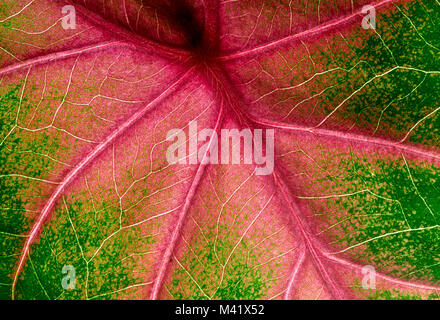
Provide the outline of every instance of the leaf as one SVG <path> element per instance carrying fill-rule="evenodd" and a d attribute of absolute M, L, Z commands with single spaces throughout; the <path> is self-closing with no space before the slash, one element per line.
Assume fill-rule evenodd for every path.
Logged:
<path fill-rule="evenodd" d="M 438 299 L 440 276 L 440 204 L 439 101 L 440 3 L 436 0 L 404 1 L 322 1 L 252 0 L 94 1 L 0 0 L 0 190 L 1 194 L 0 221 L 0 297 L 12 299 Z M 189 125 L 197 121 L 198 132 L 209 127 L 218 134 L 225 129 L 273 129 L 275 134 L 274 171 L 269 175 L 256 175 L 256 164 L 170 164 L 167 160 L 169 130 L 182 129 L 191 141 Z M 363 29 L 364 5 L 376 8 L 376 28 Z M 76 29 L 63 28 L 66 4 L 76 11 Z"/>

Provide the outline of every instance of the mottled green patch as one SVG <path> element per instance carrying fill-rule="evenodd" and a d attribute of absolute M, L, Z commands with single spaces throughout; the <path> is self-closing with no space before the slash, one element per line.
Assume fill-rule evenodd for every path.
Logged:
<path fill-rule="evenodd" d="M 10 297 L 11 283 L 10 273 L 16 262 L 19 251 L 23 244 L 25 239 L 23 236 L 28 229 L 27 222 L 25 215 L 25 200 L 18 196 L 25 186 L 15 179 L 0 177 L 0 199 L 1 203 L 0 214 L 0 250 L 1 254 L 0 259 L 0 299 L 6 299 Z M 12 128 L 15 117 L 15 113 L 19 100 L 20 85 L 8 87 L 8 91 L 0 96 L 0 132 L 1 136 L 0 151 L 0 175 L 7 175 L 10 171 L 13 164 L 19 160 L 19 154 L 12 155 L 5 144 L 4 139 Z M 18 137 L 14 137 L 9 142 L 16 145 L 19 141 Z"/>
<path fill-rule="evenodd" d="M 26 178 L 10 176 L 16 174 L 36 178 L 40 177 L 54 168 L 54 162 L 44 155 L 55 153 L 59 146 L 58 137 L 48 137 L 45 133 L 33 139 L 22 132 L 18 132 L 14 127 L 16 117 L 19 105 L 28 103 L 26 98 L 21 99 L 21 85 L 10 85 L 0 97 L 0 198 L 1 202 L 0 213 L 0 284 L 0 299 L 10 298 L 11 293 L 12 275 L 32 222 L 31 213 L 25 211 L 26 204 L 34 197 L 43 196 L 37 182 Z M 32 196 L 28 193 L 32 189 Z"/>
<path fill-rule="evenodd" d="M 11 85 L 4 89 L 2 88 L 5 91 L 1 93 L 0 104 L 0 141 L 3 142 L 14 125 L 14 123 L 17 113 L 17 109 L 20 104 L 20 100 L 21 84 Z M 3 147 L 3 143 L 1 144 Z"/>
<path fill-rule="evenodd" d="M 345 213 L 347 215 L 327 215 L 329 231 L 335 242 L 346 252 L 362 263 L 371 263 L 386 273 L 409 279 L 415 278 L 436 282 L 440 282 L 440 172 L 437 167 L 427 164 L 418 164 L 403 158 L 396 160 L 375 160 L 358 157 L 354 155 L 350 158 L 344 157 L 340 158 L 340 166 L 348 171 L 346 175 L 329 183 L 335 187 L 334 196 L 326 199 L 327 206 Z M 327 177 L 316 182 L 329 185 Z"/>
<path fill-rule="evenodd" d="M 400 292 L 400 291 L 394 289 L 392 290 L 375 290 L 373 294 L 368 297 L 369 300 L 439 300 L 440 298 L 438 294 L 432 293 L 426 297 L 423 297 L 419 295 L 411 293 Z"/>
<path fill-rule="evenodd" d="M 273 271 L 269 270 L 266 272 L 258 268 L 253 268 L 246 263 L 240 263 L 239 261 L 233 263 L 233 267 L 226 272 L 224 283 L 219 289 L 213 297 L 214 299 L 225 300 L 231 300 L 244 299 L 248 300 L 263 299 L 266 295 L 267 291 L 271 286 L 270 280 L 272 276 Z"/>
<path fill-rule="evenodd" d="M 378 12 L 376 30 L 364 30 L 360 26 L 346 35 L 336 34 L 325 46 L 321 45 L 313 50 L 312 59 L 324 65 L 325 73 L 315 77 L 308 86 L 309 96 L 317 95 L 325 116 L 337 110 L 326 122 L 343 123 L 348 128 L 354 125 L 366 133 L 399 140 L 404 139 L 411 142 L 425 144 L 430 146 L 439 144 L 440 130 L 440 106 L 438 96 L 440 88 L 440 6 L 433 1 L 412 1 L 407 4 L 397 6 L 391 11 Z M 359 43 L 359 38 L 365 40 Z"/>
<path fill-rule="evenodd" d="M 152 244 L 156 242 L 151 239 L 146 242 L 139 242 L 139 229 L 135 228 L 118 232 L 119 226 L 118 208 L 109 209 L 97 204 L 95 206 L 100 215 L 105 215 L 104 219 L 97 218 L 96 211 L 87 209 L 89 205 L 77 200 L 85 195 L 80 195 L 68 201 L 64 199 L 55 211 L 55 217 L 43 228 L 44 232 L 40 241 L 33 246 L 30 257 L 34 264 L 28 263 L 23 273 L 23 279 L 19 281 L 18 291 L 19 298 L 30 299 L 112 299 L 120 297 L 129 286 L 141 283 L 141 274 L 134 273 L 136 256 L 129 254 L 137 251 L 141 245 Z M 72 290 L 65 290 L 62 286 L 62 279 L 67 275 L 62 273 L 62 268 L 67 265 L 74 266 L 76 273 L 76 288 Z"/>
<path fill-rule="evenodd" d="M 235 245 L 233 241 L 236 237 L 225 227 L 223 236 L 215 242 L 216 234 L 215 230 L 204 235 L 206 239 L 210 239 L 209 243 L 204 241 L 198 242 L 196 247 L 191 247 L 190 251 L 179 261 L 178 266 L 172 275 L 171 286 L 167 286 L 168 293 L 175 299 L 219 299 L 223 300 L 246 299 L 261 299 L 267 296 L 267 292 L 276 282 L 273 278 L 273 269 L 264 265 L 259 265 L 261 261 L 261 252 L 254 248 L 249 248 L 242 240 L 228 261 L 227 258 Z"/>

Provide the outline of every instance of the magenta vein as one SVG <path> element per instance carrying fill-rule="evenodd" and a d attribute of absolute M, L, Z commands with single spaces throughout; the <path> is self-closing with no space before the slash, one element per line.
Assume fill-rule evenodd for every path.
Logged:
<path fill-rule="evenodd" d="M 284 130 L 289 130 L 299 132 L 303 132 L 328 137 L 337 138 L 343 140 L 353 141 L 370 145 L 378 145 L 389 148 L 401 150 L 410 153 L 428 158 L 440 160 L 440 155 L 438 152 L 425 150 L 415 146 L 409 145 L 405 145 L 400 142 L 391 141 L 379 138 L 375 138 L 357 134 L 347 133 L 326 129 L 322 129 L 314 127 L 308 127 L 297 125 L 273 121 L 267 120 L 260 120 L 254 117 L 250 117 L 252 121 L 261 125 Z"/>
<path fill-rule="evenodd" d="M 199 165 L 193 180 L 185 198 L 184 205 L 178 216 L 176 225 L 172 234 L 170 242 L 166 249 L 158 270 L 158 274 L 154 282 L 153 288 L 150 297 L 151 300 L 156 300 L 160 291 L 165 274 L 178 239 L 187 213 L 188 212 L 195 194 L 202 178 L 207 165 L 203 163 L 210 149 L 210 146 L 213 140 L 211 136 L 209 144 Z M 217 132 L 222 122 L 223 118 L 223 106 L 220 106 L 214 130 Z"/>
<path fill-rule="evenodd" d="M 376 272 L 375 275 L 380 278 L 385 280 L 402 286 L 409 287 L 426 290 L 431 290 L 440 292 L 440 287 L 438 286 L 433 286 L 427 285 L 420 283 L 411 282 L 409 281 L 399 280 L 395 278 Z M 322 253 L 327 259 L 331 260 L 340 264 L 346 265 L 352 268 L 358 269 L 362 269 L 362 266 L 359 265 L 346 260 L 341 258 L 336 257 L 333 255 L 327 252 L 323 251 Z"/>
<path fill-rule="evenodd" d="M 291 292 L 293 289 L 294 284 L 298 274 L 305 260 L 305 256 L 306 252 L 305 253 L 305 248 L 302 246 L 297 262 L 295 264 L 290 276 L 287 288 L 284 297 L 285 301 L 290 299 Z"/>
<path fill-rule="evenodd" d="M 319 254 L 316 250 L 315 245 L 300 219 L 297 214 L 298 209 L 295 204 L 293 204 L 290 198 L 289 199 L 287 188 L 277 172 L 274 172 L 273 176 L 276 184 L 281 192 L 281 194 L 285 200 L 292 215 L 292 217 L 300 230 L 302 237 L 309 252 L 318 270 L 326 285 L 328 285 L 333 295 L 338 299 L 343 299 L 344 295 L 330 276 L 326 270 L 326 268 L 323 263 L 319 255 L 320 251 L 319 249 Z"/>
<path fill-rule="evenodd" d="M 46 203 L 31 231 L 21 253 L 17 268 L 14 275 L 12 287 L 12 299 L 14 299 L 15 287 L 20 273 L 23 267 L 31 245 L 38 235 L 42 227 L 44 222 L 50 215 L 51 210 L 63 191 L 78 175 L 82 170 L 86 167 L 101 153 L 111 144 L 149 111 L 178 88 L 194 69 L 192 67 L 168 88 L 152 101 L 143 108 L 136 112 L 109 135 L 78 164 L 68 174 L 58 186 L 52 194 Z"/>
<path fill-rule="evenodd" d="M 318 26 L 311 29 L 288 36 L 283 38 L 251 49 L 238 52 L 227 55 L 220 57 L 220 60 L 226 61 L 240 58 L 270 50 L 279 46 L 284 45 L 292 41 L 299 40 L 302 38 L 306 38 L 317 34 L 325 32 L 331 29 L 348 22 L 353 19 L 359 16 L 363 16 L 361 9 L 356 12 L 347 16 L 341 18 Z M 385 0 L 378 3 L 369 4 L 377 9 L 386 5 L 394 3 L 400 0 Z"/>
<path fill-rule="evenodd" d="M 136 46 L 126 42 L 118 41 L 109 41 L 78 48 L 57 52 L 34 58 L 23 61 L 0 69 L 0 75 L 8 74 L 31 66 L 35 66 L 40 65 L 45 63 L 69 58 L 70 57 L 74 57 L 82 54 L 83 53 L 93 52 L 105 49 L 124 46 L 129 47 L 135 48 Z"/>

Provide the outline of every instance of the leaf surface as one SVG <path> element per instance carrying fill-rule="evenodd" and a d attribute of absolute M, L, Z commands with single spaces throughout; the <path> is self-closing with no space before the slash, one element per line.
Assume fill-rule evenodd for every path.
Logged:
<path fill-rule="evenodd" d="M 380 299 L 438 298 L 440 275 L 440 177 L 439 172 L 440 6 L 437 0 L 409 1 L 294 1 L 282 0 L 94 1 L 0 0 L 0 189 L 2 201 L 0 211 L 0 296 L 5 299 Z M 168 132 L 181 128 L 191 141 L 189 125 L 197 121 L 198 132 L 209 127 L 218 133 L 225 129 L 273 129 L 275 133 L 274 173 L 258 176 L 255 164 L 170 164 L 167 160 Z M 75 267 L 76 290 L 63 290 L 63 266 Z M 63 29 L 64 5 L 76 8 L 76 29 Z M 363 29 L 364 5 L 375 6 L 376 29 Z M 375 287 L 365 288 L 365 266 L 376 271 Z"/>

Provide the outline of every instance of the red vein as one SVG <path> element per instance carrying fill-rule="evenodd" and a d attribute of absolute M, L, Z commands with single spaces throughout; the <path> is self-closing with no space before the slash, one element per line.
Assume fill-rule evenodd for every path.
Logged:
<path fill-rule="evenodd" d="M 286 291 L 284 296 L 284 300 L 289 300 L 290 295 L 292 290 L 297 276 L 305 260 L 305 256 L 306 252 L 305 253 L 305 248 L 302 247 L 299 255 L 298 260 L 294 266 L 294 267 L 291 273 Z"/>
<path fill-rule="evenodd" d="M 288 195 L 289 192 L 286 186 L 277 172 L 275 167 L 273 175 L 276 184 L 287 204 L 292 217 L 299 227 L 305 246 L 312 257 L 314 263 L 324 281 L 329 287 L 329 289 L 337 299 L 342 299 L 344 295 L 327 272 L 325 267 L 316 251 L 315 246 L 309 234 L 302 223 L 297 213 L 299 210 Z M 239 92 L 235 91 L 231 85 L 227 76 L 226 78 L 223 70 L 223 73 L 218 75 L 219 80 L 226 88 L 231 89 L 229 91 L 233 93 L 233 97 L 227 96 L 230 99 L 235 98 L 237 103 L 230 102 L 231 107 L 236 113 L 238 118 L 242 120 L 247 126 L 249 126 L 248 122 L 255 124 L 259 122 L 256 119 L 252 118 L 250 114 L 238 106 L 244 103 Z M 288 286 L 292 286 L 298 270 L 293 269 Z"/>
<path fill-rule="evenodd" d="M 328 273 L 319 255 L 321 252 L 318 253 L 315 247 L 315 245 L 308 232 L 305 228 L 302 222 L 297 213 L 299 209 L 297 207 L 292 201 L 288 194 L 288 191 L 286 186 L 279 175 L 275 170 L 273 176 L 276 184 L 281 192 L 282 197 L 283 197 L 287 204 L 292 217 L 297 224 L 303 238 L 308 251 L 312 257 L 313 261 L 325 283 L 329 288 L 333 295 L 338 299 L 343 299 L 344 293 L 339 289 L 337 284 L 333 280 Z"/>
<path fill-rule="evenodd" d="M 264 44 L 248 50 L 245 50 L 219 57 L 220 60 L 225 61 L 232 60 L 263 52 L 274 49 L 283 45 L 287 44 L 292 41 L 296 41 L 321 33 L 328 31 L 345 23 L 349 22 L 360 15 L 363 16 L 361 9 L 354 13 L 336 20 L 331 21 L 327 23 L 319 25 L 311 29 L 291 35 L 275 41 Z M 395 2 L 399 2 L 399 0 L 384 0 L 380 2 L 375 4 L 369 4 L 377 9 Z"/>
<path fill-rule="evenodd" d="M 138 47 L 142 47 L 148 51 L 146 52 L 154 52 L 163 56 L 166 57 L 179 60 L 185 59 L 189 56 L 189 52 L 183 49 L 169 45 L 164 43 L 160 43 L 156 41 L 134 33 L 132 33 L 116 24 L 108 21 L 98 14 L 91 11 L 87 8 L 81 5 L 75 5 L 77 13 L 81 15 L 91 23 L 103 30 L 107 31 L 112 37 L 122 38 L 124 40 L 132 43 Z M 63 0 L 64 3 L 72 4 L 72 1 L 68 0 Z"/>
<path fill-rule="evenodd" d="M 409 281 L 399 280 L 389 276 L 376 272 L 375 274 L 377 278 L 378 277 L 390 282 L 395 283 L 399 285 L 416 288 L 426 290 L 431 290 L 440 291 L 440 287 L 438 286 L 434 286 L 426 285 L 419 283 L 414 283 Z M 359 265 L 346 260 L 341 258 L 336 257 L 333 255 L 327 252 L 323 251 L 322 253 L 325 257 L 338 263 L 346 265 L 356 269 L 362 269 L 362 266 Z"/>
<path fill-rule="evenodd" d="M 0 69 L 0 75 L 11 73 L 25 68 L 40 65 L 49 62 L 56 61 L 73 57 L 77 56 L 83 53 L 94 52 L 99 50 L 125 46 L 134 48 L 135 46 L 132 44 L 120 41 L 109 41 L 78 48 L 67 50 L 52 53 L 23 61 Z"/>
<path fill-rule="evenodd" d="M 136 112 L 109 135 L 78 164 L 68 174 L 58 186 L 52 194 L 46 203 L 31 231 L 24 246 L 14 275 L 12 287 L 12 299 L 14 299 L 15 288 L 19 275 L 22 270 L 30 249 L 31 245 L 38 235 L 42 227 L 44 222 L 50 215 L 52 208 L 67 185 L 72 182 L 85 167 L 86 167 L 101 153 L 129 128 L 145 115 L 150 110 L 176 90 L 182 82 L 190 76 L 188 75 L 194 71 L 192 67 L 168 88 L 152 101 L 143 108 Z"/>
<path fill-rule="evenodd" d="M 374 138 L 361 135 L 358 134 L 346 133 L 338 131 L 313 127 L 308 127 L 297 125 L 273 121 L 267 120 L 260 120 L 252 116 L 249 116 L 252 121 L 261 125 L 269 127 L 300 132 L 304 132 L 323 136 L 352 141 L 373 145 L 380 145 L 389 148 L 393 148 L 428 158 L 440 159 L 440 154 L 437 152 L 424 150 L 414 146 L 409 145 L 405 145 L 400 142 L 395 142 L 379 138 Z"/>
<path fill-rule="evenodd" d="M 209 144 L 201 161 L 199 165 L 191 185 L 185 198 L 184 205 L 178 216 L 176 225 L 173 232 L 169 245 L 167 247 L 159 267 L 158 274 L 154 282 L 153 289 L 149 299 L 156 300 L 158 297 L 159 292 L 162 286 L 163 279 L 167 270 L 172 255 L 182 228 L 187 212 L 188 212 L 196 191 L 200 183 L 202 177 L 204 173 L 206 165 L 203 160 L 206 158 L 213 140 L 211 136 Z M 220 109 L 218 113 L 214 130 L 217 132 L 222 122 L 223 118 L 223 107 L 224 106 L 220 105 Z"/>
<path fill-rule="evenodd" d="M 126 2 L 127 1 L 123 0 L 123 3 L 122 4 L 123 10 L 127 24 L 130 29 L 131 29 L 130 22 L 127 11 Z"/>

